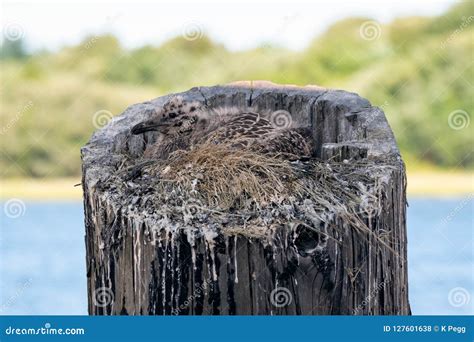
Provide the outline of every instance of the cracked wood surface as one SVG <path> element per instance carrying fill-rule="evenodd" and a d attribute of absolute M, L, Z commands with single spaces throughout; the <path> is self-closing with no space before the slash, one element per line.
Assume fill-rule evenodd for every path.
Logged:
<path fill-rule="evenodd" d="M 122 203 L 97 187 L 98 182 L 104 182 L 117 169 L 122 153 L 138 158 L 147 145 L 156 140 L 156 133 L 146 133 L 144 137 L 131 135 L 130 128 L 149 117 L 173 95 L 169 95 L 131 106 L 95 134 L 82 150 L 89 314 L 166 315 L 288 314 L 293 315 L 372 314 L 409 315 L 406 251 L 406 182 L 404 165 L 393 135 L 383 112 L 356 94 L 312 86 L 302 87 L 277 85 L 267 82 L 239 82 L 223 86 L 197 87 L 178 95 L 189 101 L 200 101 L 211 107 L 229 105 L 288 111 L 296 123 L 312 127 L 315 157 L 328 161 L 359 160 L 386 165 L 384 184 L 380 197 L 382 210 L 380 214 L 369 218 L 366 223 L 376 234 L 386 234 L 390 248 L 381 245 L 373 237 L 365 238 L 341 219 L 335 219 L 328 231 L 331 236 L 323 247 L 307 254 L 303 250 L 304 245 L 311 244 L 311 236 L 297 239 L 295 232 L 282 229 L 272 232 L 272 240 L 226 233 L 213 238 L 212 243 L 204 236 L 189 236 L 185 232 L 159 231 L 158 238 L 150 236 L 157 233 L 146 213 L 131 212 L 129 203 Z"/>

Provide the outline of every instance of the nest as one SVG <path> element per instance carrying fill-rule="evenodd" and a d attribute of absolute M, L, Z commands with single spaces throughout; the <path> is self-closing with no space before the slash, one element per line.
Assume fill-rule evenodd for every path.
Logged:
<path fill-rule="evenodd" d="M 250 202 L 257 207 L 263 207 L 283 196 L 287 197 L 292 194 L 299 196 L 303 195 L 302 183 L 297 181 L 303 177 L 302 171 L 298 166 L 287 161 L 298 157 L 286 154 L 267 155 L 247 150 L 235 150 L 229 145 L 219 145 L 205 144 L 192 151 L 177 151 L 166 161 L 153 166 L 151 170 L 153 175 L 160 175 L 169 182 L 173 182 L 176 186 L 200 197 L 208 207 L 214 207 L 224 210 L 246 209 Z"/>
<path fill-rule="evenodd" d="M 143 213 L 160 229 L 192 229 L 203 226 L 214 232 L 262 237 L 267 236 L 278 227 L 292 228 L 302 225 L 326 237 L 332 237 L 342 234 L 341 227 L 355 229 L 368 238 L 373 237 L 382 244 L 392 250 L 387 236 L 382 229 L 375 230 L 372 223 L 382 210 L 382 199 L 391 177 L 387 169 L 398 170 L 386 162 L 379 164 L 375 161 L 348 161 L 340 162 L 312 159 L 301 161 L 296 156 L 284 154 L 268 155 L 245 149 L 236 149 L 229 145 L 202 144 L 191 150 L 180 150 L 173 153 L 165 160 L 134 161 L 126 158 L 114 176 L 100 185 L 108 189 L 108 193 L 120 198 L 118 203 L 127 203 L 130 212 Z M 130 171 L 140 165 L 141 175 L 130 180 Z"/>

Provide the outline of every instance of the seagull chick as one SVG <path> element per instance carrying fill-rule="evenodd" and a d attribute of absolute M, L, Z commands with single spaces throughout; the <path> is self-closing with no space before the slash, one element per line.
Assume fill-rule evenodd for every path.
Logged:
<path fill-rule="evenodd" d="M 144 157 L 152 159 L 165 159 L 171 153 L 177 150 L 187 150 L 204 143 L 219 144 L 228 144 L 233 148 L 247 148 L 255 152 L 275 155 L 280 154 L 289 154 L 303 158 L 310 156 L 312 149 L 310 144 L 309 129 L 291 127 L 291 124 L 278 125 L 274 123 L 271 115 L 249 108 L 228 107 L 210 108 L 197 101 L 187 103 L 181 96 L 176 96 L 169 101 L 150 119 L 135 125 L 131 130 L 131 134 L 140 134 L 150 131 L 157 131 L 161 133 L 156 142 L 145 150 Z M 286 115 L 287 122 L 291 123 L 291 118 L 289 112 L 279 111 Z"/>

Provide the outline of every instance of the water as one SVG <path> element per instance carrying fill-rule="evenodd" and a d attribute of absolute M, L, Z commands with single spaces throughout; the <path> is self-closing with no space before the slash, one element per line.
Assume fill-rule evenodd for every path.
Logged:
<path fill-rule="evenodd" d="M 427 198 L 409 199 L 408 218 L 408 241 L 409 295 L 413 314 L 440 314 L 453 315 L 474 313 L 473 231 L 474 227 L 474 205 L 473 196 L 468 197 L 448 199 L 431 199 Z"/>
<path fill-rule="evenodd" d="M 17 203 L 11 204 L 2 203 L 1 220 L 0 251 L 0 314 L 78 314 L 87 314 L 84 233 L 82 207 L 81 202 L 59 203 Z M 408 212 L 409 264 L 409 285 L 411 306 L 413 314 L 474 314 L 473 305 L 473 217 L 474 210 L 472 197 L 447 199 L 413 198 L 409 200 L 410 206 Z M 10 216 L 20 215 L 16 218 L 8 217 L 5 211 L 9 211 Z"/>

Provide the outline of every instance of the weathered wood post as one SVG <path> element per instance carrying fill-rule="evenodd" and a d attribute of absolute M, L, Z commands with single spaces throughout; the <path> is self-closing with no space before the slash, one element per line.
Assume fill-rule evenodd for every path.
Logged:
<path fill-rule="evenodd" d="M 240 82 L 231 85 L 195 88 L 180 94 L 186 100 L 200 101 L 211 107 L 226 105 L 251 106 L 256 108 L 288 111 L 293 121 L 312 128 L 314 143 L 314 157 L 319 160 L 319 188 L 338 184 L 333 193 L 327 192 L 321 203 L 313 203 L 314 207 L 322 212 L 317 225 L 309 229 L 306 224 L 295 224 L 289 228 L 268 226 L 251 232 L 239 228 L 210 230 L 199 225 L 183 228 L 173 224 L 171 215 L 165 225 L 150 204 L 154 190 L 146 187 L 146 178 L 139 183 L 114 177 L 124 162 L 139 158 L 147 145 L 156 141 L 157 134 L 147 133 L 145 137 L 130 135 L 130 128 L 151 115 L 171 97 L 166 96 L 132 106 L 96 133 L 82 150 L 89 310 L 89 314 L 168 315 L 286 314 L 295 315 L 371 314 L 402 315 L 411 313 L 408 301 L 405 171 L 394 137 L 382 111 L 357 95 L 349 92 L 312 87 L 281 86 L 266 82 Z"/>

